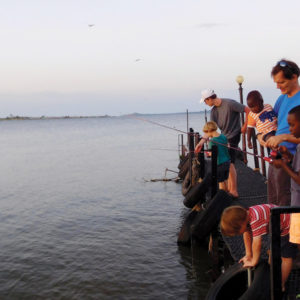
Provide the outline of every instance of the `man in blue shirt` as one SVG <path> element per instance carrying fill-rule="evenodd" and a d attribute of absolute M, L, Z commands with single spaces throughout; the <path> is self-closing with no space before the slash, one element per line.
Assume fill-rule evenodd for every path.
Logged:
<path fill-rule="evenodd" d="M 296 150 L 297 143 L 300 143 L 300 139 L 293 137 L 290 133 L 287 121 L 288 112 L 293 108 L 300 105 L 300 86 L 298 80 L 300 73 L 298 65 L 291 61 L 283 59 L 272 68 L 271 75 L 278 88 L 282 94 L 277 100 L 274 107 L 274 111 L 278 114 L 278 128 L 276 132 L 276 135 L 268 139 L 265 146 L 275 149 L 280 145 L 286 146 L 291 153 L 294 154 Z M 281 168 L 277 169 L 272 165 L 270 163 L 268 174 L 268 202 L 274 204 L 282 206 L 289 206 L 291 197 L 290 192 L 290 178 Z"/>

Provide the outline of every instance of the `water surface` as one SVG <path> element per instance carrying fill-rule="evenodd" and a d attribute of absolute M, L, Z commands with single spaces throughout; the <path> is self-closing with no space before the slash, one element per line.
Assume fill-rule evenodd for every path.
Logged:
<path fill-rule="evenodd" d="M 4 121 L 0 123 L 1 190 L 0 205 L 0 299 L 203 299 L 209 286 L 205 272 L 210 268 L 205 247 L 177 247 L 177 235 L 186 212 L 182 202 L 181 185 L 173 182 L 146 182 L 150 179 L 164 178 L 166 168 L 177 171 L 178 159 L 178 132 L 141 121 L 122 117 L 116 118 Z M 149 115 L 144 118 L 186 131 L 185 115 Z M 203 125 L 203 114 L 190 115 L 190 125 L 199 131 Z M 174 173 L 168 173 L 167 177 L 174 177 Z"/>

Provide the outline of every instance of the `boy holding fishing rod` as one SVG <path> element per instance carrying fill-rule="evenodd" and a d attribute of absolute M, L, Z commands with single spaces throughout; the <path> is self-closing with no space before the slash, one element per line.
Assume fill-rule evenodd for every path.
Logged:
<path fill-rule="evenodd" d="M 274 159 L 271 163 L 277 168 L 281 168 L 291 179 L 291 206 L 300 206 L 300 144 L 298 144 L 294 155 L 288 150 L 286 146 L 279 146 L 278 149 L 282 157 L 281 159 Z M 289 129 L 292 135 L 296 138 L 300 138 L 300 105 L 290 110 L 288 114 L 287 121 L 289 125 Z M 291 214 L 290 235 L 290 242 L 297 244 L 300 250 L 300 214 Z"/>
<path fill-rule="evenodd" d="M 212 145 L 216 145 L 218 148 L 217 166 L 218 164 L 217 173 L 217 179 L 219 184 L 219 188 L 224 190 L 228 193 L 228 187 L 227 182 L 229 175 L 230 161 L 230 157 L 227 146 L 228 142 L 226 136 L 217 132 L 218 128 L 217 124 L 213 121 L 209 121 L 204 125 L 203 129 L 204 135 L 200 141 L 195 148 L 195 153 L 199 153 L 201 150 L 205 142 L 210 141 L 208 146 L 211 150 Z"/>

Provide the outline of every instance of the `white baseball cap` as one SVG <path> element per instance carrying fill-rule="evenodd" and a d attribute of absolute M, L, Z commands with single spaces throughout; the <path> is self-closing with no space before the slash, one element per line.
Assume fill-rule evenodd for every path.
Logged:
<path fill-rule="evenodd" d="M 215 94 L 214 90 L 210 89 L 206 89 L 201 91 L 201 96 L 200 103 L 203 103 L 205 100 L 206 99 L 210 97 Z"/>

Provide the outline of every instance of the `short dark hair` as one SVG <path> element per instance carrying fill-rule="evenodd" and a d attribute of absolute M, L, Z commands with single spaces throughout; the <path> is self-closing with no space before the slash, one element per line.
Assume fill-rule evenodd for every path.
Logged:
<path fill-rule="evenodd" d="M 263 103 L 263 98 L 260 92 L 256 90 L 252 90 L 254 91 L 249 92 L 247 96 L 247 101 L 250 100 L 250 99 L 256 101 L 254 102 L 262 101 Z"/>
<path fill-rule="evenodd" d="M 291 61 L 284 59 L 279 60 L 276 65 L 272 68 L 271 75 L 273 77 L 278 73 L 281 71 L 283 72 L 285 78 L 288 79 L 292 79 L 293 75 L 297 75 L 298 78 L 300 74 L 300 72 L 299 68 L 297 64 Z"/>
<path fill-rule="evenodd" d="M 290 110 L 288 114 L 294 114 L 298 122 L 299 120 L 300 122 L 300 105 L 299 105 L 295 107 Z"/>

